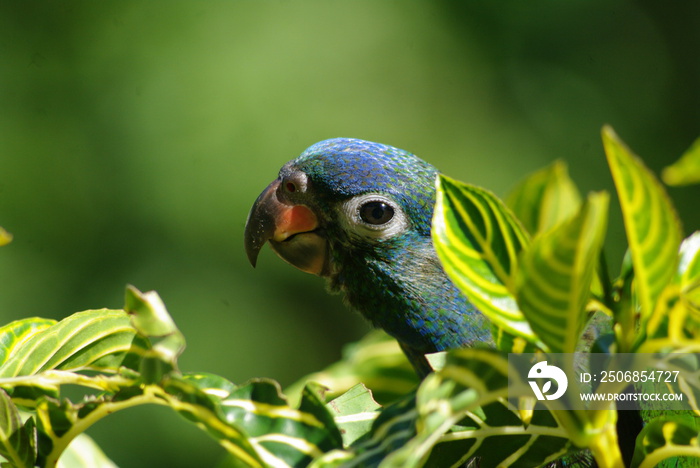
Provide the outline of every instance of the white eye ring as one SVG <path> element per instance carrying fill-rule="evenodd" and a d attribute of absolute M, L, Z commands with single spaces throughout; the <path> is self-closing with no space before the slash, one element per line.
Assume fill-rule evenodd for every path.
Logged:
<path fill-rule="evenodd" d="M 398 204 L 392 199 L 382 194 L 362 194 L 354 197 L 344 202 L 341 206 L 341 214 L 340 219 L 349 232 L 353 232 L 364 237 L 370 237 L 374 239 L 386 239 L 402 233 L 407 230 L 409 226 L 409 222 L 405 214 Z M 372 202 L 381 204 L 393 211 L 393 215 L 386 222 L 379 224 L 373 224 L 364 220 L 362 216 L 362 210 L 365 205 Z"/>

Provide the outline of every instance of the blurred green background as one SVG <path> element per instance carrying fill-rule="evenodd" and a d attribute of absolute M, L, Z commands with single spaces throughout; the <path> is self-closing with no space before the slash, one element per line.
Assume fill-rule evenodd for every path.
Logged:
<path fill-rule="evenodd" d="M 239 383 L 256 376 L 272 377 L 285 385 L 340 358 L 340 346 L 363 335 L 368 326 L 325 292 L 322 280 L 291 269 L 265 248 L 256 271 L 245 261 L 242 234 L 248 208 L 284 163 L 318 140 L 341 136 L 379 141 L 412 151 L 453 177 L 485 186 L 503 197 L 522 176 L 558 158 L 564 158 L 582 191 L 612 188 L 598 132 L 606 122 L 656 171 L 675 160 L 700 133 L 700 2 L 559 1 L 503 2 L 405 1 L 247 1 L 154 2 L 0 2 L 0 224 L 15 235 L 14 243 L 0 250 L 0 318 L 3 323 L 26 316 L 61 318 L 85 308 L 122 307 L 124 284 L 158 290 L 189 343 L 180 362 L 184 371 L 212 371 Z M 164 408 L 138 408 L 106 418 L 89 432 L 120 467 L 212 466 L 223 452 L 214 442 Z M 698 188 L 669 189 L 689 233 L 699 228 Z M 619 210 L 614 204 L 607 249 L 615 272 L 624 247 Z"/>

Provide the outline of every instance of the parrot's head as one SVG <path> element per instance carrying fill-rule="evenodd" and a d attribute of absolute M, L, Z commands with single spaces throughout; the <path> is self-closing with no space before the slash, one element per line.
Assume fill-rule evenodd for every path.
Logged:
<path fill-rule="evenodd" d="M 431 217 L 435 194 L 435 178 L 437 171 L 431 166 L 410 153 L 385 145 L 354 139 L 338 138 L 317 143 L 306 150 L 302 155 L 283 166 L 277 179 L 270 184 L 257 199 L 247 221 L 245 237 L 248 257 L 253 266 L 264 243 L 268 242 L 280 257 L 303 271 L 332 278 L 349 265 L 338 264 L 338 252 L 344 261 L 351 252 L 350 261 L 358 264 L 387 257 L 387 250 L 404 247 L 408 240 L 418 237 L 429 238 Z"/>
<path fill-rule="evenodd" d="M 449 281 L 437 258 L 431 240 L 431 222 L 436 191 L 435 185 L 437 170 L 411 153 L 386 145 L 355 139 L 338 138 L 317 143 L 283 166 L 278 176 L 255 201 L 245 227 L 245 248 L 250 261 L 254 266 L 262 246 L 267 242 L 281 258 L 301 270 L 327 278 L 332 291 L 343 292 L 348 303 L 376 325 L 384 329 L 405 345 L 428 352 L 451 346 L 451 340 L 469 341 L 462 338 L 446 338 L 444 334 L 461 325 L 461 318 L 455 316 L 474 309 Z"/>

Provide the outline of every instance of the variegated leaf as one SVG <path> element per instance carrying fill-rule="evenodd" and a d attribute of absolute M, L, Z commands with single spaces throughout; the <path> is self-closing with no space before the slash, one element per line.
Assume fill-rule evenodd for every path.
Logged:
<path fill-rule="evenodd" d="M 580 334 L 585 323 L 586 309 L 592 280 L 605 233 L 607 222 L 608 197 L 606 193 L 591 194 L 576 216 L 535 237 L 529 249 L 524 252 L 521 259 L 517 289 L 518 304 L 536 334 L 549 348 L 551 352 L 572 353 L 576 349 Z"/>
<path fill-rule="evenodd" d="M 235 466 L 258 468 L 268 466 L 244 430 L 237 425 L 235 421 L 229 418 L 221 406 L 221 402 L 228 398 L 235 391 L 236 386 L 220 377 L 209 374 L 187 374 L 180 378 L 174 377 L 164 379 L 159 386 L 151 386 L 157 396 L 186 419 L 196 424 L 207 431 L 229 454 L 235 461 Z M 288 465 L 279 463 L 280 467 Z"/>
<path fill-rule="evenodd" d="M 55 324 L 55 320 L 39 318 L 27 318 L 12 322 L 0 328 L 0 366 L 3 366 L 10 357 L 23 349 L 23 343 L 35 334 Z"/>
<path fill-rule="evenodd" d="M 32 320 L 16 322 L 4 328 L 3 342 L 6 360 L 0 367 L 0 387 L 8 391 L 16 402 L 29 407 L 33 407 L 41 396 L 58 398 L 60 385 L 71 383 L 104 390 L 117 387 L 124 378 L 118 374 L 138 367 L 141 357 L 148 348 L 148 343 L 131 327 L 129 318 L 123 311 L 102 309 L 77 313 L 57 323 L 38 320 L 32 325 Z M 94 376 L 87 376 L 75 372 L 88 370 L 100 373 Z"/>
<path fill-rule="evenodd" d="M 527 234 L 507 207 L 496 197 L 486 190 L 456 181 L 440 174 L 438 178 L 437 197 L 433 219 L 432 238 L 438 255 L 449 277 L 483 314 L 489 318 L 494 324 L 508 333 L 522 338 L 531 343 L 539 343 L 515 301 L 515 275 L 519 253 L 529 242 Z"/>
<path fill-rule="evenodd" d="M 531 395 L 531 389 L 524 383 L 509 385 L 508 362 L 506 357 L 496 352 L 483 349 L 465 349 L 449 352 L 446 366 L 440 371 L 427 377 L 417 393 L 416 410 L 418 414 L 416 422 L 417 432 L 410 440 L 388 456 L 381 466 L 386 467 L 460 466 L 473 457 L 480 457 L 482 466 L 537 466 L 572 452 L 572 447 L 567 433 L 546 410 L 537 411 L 527 424 L 523 423 L 518 409 L 507 402 L 506 398 L 513 395 Z"/>
<path fill-rule="evenodd" d="M 636 290 L 641 308 L 641 322 L 645 322 L 653 310 L 662 291 L 675 275 L 678 251 L 681 239 L 681 227 L 676 213 L 663 187 L 656 178 L 632 152 L 624 144 L 610 126 L 605 126 L 602 132 L 604 147 L 620 201 L 634 269 Z M 629 324 L 629 320 L 620 320 L 621 324 Z"/>
<path fill-rule="evenodd" d="M 634 468 L 655 468 L 669 458 L 682 457 L 672 466 L 685 467 L 698 466 L 700 459 L 700 439 L 699 435 L 700 429 L 697 420 L 674 415 L 659 417 L 647 423 L 639 435 L 631 465 Z"/>
<path fill-rule="evenodd" d="M 131 325 L 128 316 L 121 310 L 102 309 L 77 313 L 61 321 L 34 333 L 12 349 L 11 355 L 0 368 L 0 377 L 30 376 L 46 370 L 100 370 L 112 373 L 121 366 L 133 366 L 138 357 L 138 353 L 147 348 Z"/>
<path fill-rule="evenodd" d="M 415 405 L 415 391 L 402 399 L 393 403 L 382 410 L 372 424 L 372 428 L 368 436 L 360 440 L 346 450 L 330 452 L 313 463 L 313 468 L 340 466 L 344 468 L 361 467 L 376 467 L 384 463 L 387 456 L 405 446 L 416 434 L 416 426 L 418 415 Z"/>
<path fill-rule="evenodd" d="M 532 235 L 552 228 L 562 221 L 568 219 L 578 211 L 581 204 L 581 197 L 577 188 L 568 175 L 566 163 L 562 161 L 557 161 L 548 166 L 530 175 L 515 188 L 506 199 L 506 203 L 528 231 Z"/>
<path fill-rule="evenodd" d="M 678 268 L 675 274 L 674 281 L 663 290 L 654 310 L 643 325 L 644 334 L 639 334 L 634 346 L 637 352 L 658 352 L 673 348 L 680 349 L 687 353 L 700 352 L 700 233 L 695 233 L 683 241 L 679 254 Z"/>
<path fill-rule="evenodd" d="M 220 377 L 215 386 L 218 389 L 225 388 L 224 393 L 212 392 L 212 377 L 203 378 L 196 376 L 188 375 L 185 381 L 201 386 L 206 393 L 215 397 L 216 411 L 228 425 L 239 430 L 242 434 L 235 440 L 225 431 L 220 438 L 213 420 L 209 432 L 221 441 L 231 443 L 236 442 L 242 449 L 248 443 L 256 455 L 266 466 L 279 467 L 305 466 L 313 459 L 329 451 L 342 448 L 342 438 L 331 415 L 314 386 L 305 387 L 299 408 L 290 407 L 282 395 L 278 383 L 268 380 L 258 380 L 236 387 L 228 385 L 222 386 Z M 206 419 L 199 415 L 194 419 L 200 422 Z M 182 399 L 182 394 L 174 394 L 178 399 Z M 197 411 L 190 407 L 187 411 Z"/>

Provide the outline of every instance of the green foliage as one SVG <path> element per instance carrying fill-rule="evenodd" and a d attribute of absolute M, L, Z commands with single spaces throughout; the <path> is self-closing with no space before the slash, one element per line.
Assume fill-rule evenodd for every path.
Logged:
<path fill-rule="evenodd" d="M 664 189 L 654 176 L 643 164 L 619 139 L 610 127 L 604 127 L 603 132 L 603 142 L 620 200 L 634 270 L 636 295 L 640 305 L 641 323 L 643 325 L 656 306 L 656 301 L 675 273 L 679 248 L 681 240 L 681 228 L 675 211 Z M 635 333 L 635 322 L 627 313 L 633 310 L 620 310 L 620 331 L 624 336 L 620 336 L 620 343 L 623 349 L 629 349 L 630 339 Z"/>
<path fill-rule="evenodd" d="M 557 161 L 551 165 L 532 174 L 514 188 L 505 201 L 526 229 L 533 235 L 548 230 L 574 214 L 581 204 L 581 197 L 577 188 L 568 175 L 568 171 L 565 162 Z"/>
<path fill-rule="evenodd" d="M 481 188 L 460 183 L 440 174 L 438 178 L 438 193 L 435 208 L 435 218 L 437 222 L 433 223 L 432 237 L 438 255 L 449 277 L 491 321 L 497 327 L 510 334 L 535 344 L 539 341 L 515 302 L 515 276 L 519 255 L 529 242 L 529 236 L 515 217 L 495 195 Z"/>
<path fill-rule="evenodd" d="M 534 331 L 552 352 L 573 353 L 576 349 L 581 331 L 585 323 L 586 311 L 593 275 L 604 239 L 607 217 L 608 195 L 604 193 L 592 194 L 577 213 L 538 236 L 527 251 L 523 253 L 516 291 L 518 302 Z"/>
<path fill-rule="evenodd" d="M 228 451 L 230 467 L 371 466 L 394 467 L 459 466 L 476 457 L 483 466 L 539 466 L 563 457 L 573 466 L 594 458 L 600 467 L 648 467 L 674 462 L 697 467 L 700 456 L 698 441 L 700 382 L 697 362 L 681 362 L 675 353 L 700 353 L 700 232 L 682 241 L 680 224 L 664 188 L 608 127 L 603 130 L 603 141 L 620 200 L 629 244 L 629 255 L 617 279 L 610 281 L 602 252 L 608 216 L 608 193 L 592 193 L 583 201 L 561 162 L 529 176 L 508 199 L 508 206 L 483 189 L 440 176 L 433 228 L 435 248 L 449 276 L 492 321 L 497 349 L 463 349 L 428 357 L 437 371 L 419 383 L 395 341 L 378 331 L 347 347 L 341 361 L 287 389 L 285 397 L 276 381 L 258 379 L 238 385 L 211 373 L 182 374 L 177 367 L 186 342 L 157 294 L 127 287 L 124 310 L 94 310 L 77 313 L 59 322 L 38 318 L 19 320 L 0 328 L 0 455 L 4 467 L 61 466 L 114 466 L 84 432 L 94 423 L 117 411 L 144 404 L 167 406 L 205 431 Z M 528 384 L 509 375 L 508 353 L 531 351 L 568 352 L 596 348 L 611 352 L 662 353 L 656 362 L 659 368 L 696 370 L 680 380 L 675 389 L 687 396 L 693 411 L 671 413 L 644 407 L 645 426 L 637 440 L 631 460 L 623 460 L 616 430 L 617 413 L 612 405 L 589 411 L 566 410 L 554 399 L 535 403 Z M 64 390 L 67 385 L 84 389 L 84 396 L 68 399 Z M 611 391 L 623 391 L 625 382 L 610 386 Z M 686 154 L 677 164 L 694 164 Z M 10 239 L 0 230 L 0 240 Z"/>
<path fill-rule="evenodd" d="M 665 168 L 662 173 L 662 177 L 665 183 L 669 185 L 675 186 L 692 184 L 696 183 L 700 183 L 700 139 L 699 137 L 681 157 L 677 162 Z"/>

